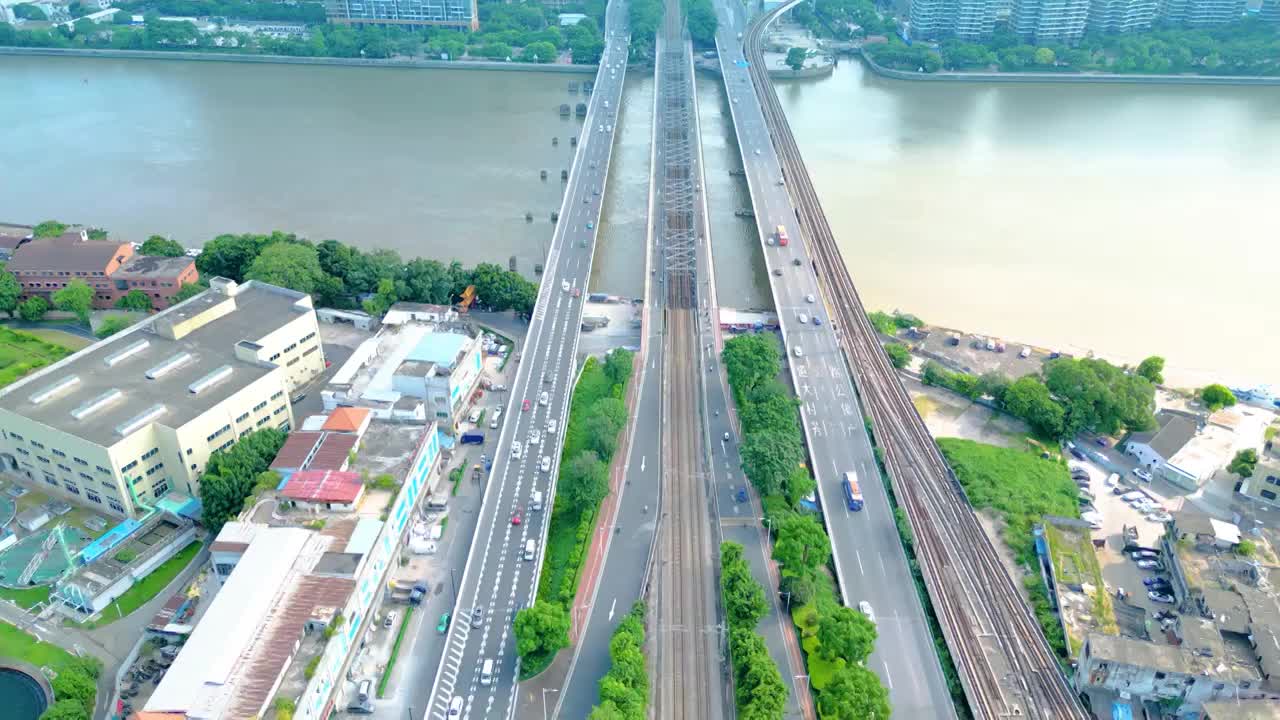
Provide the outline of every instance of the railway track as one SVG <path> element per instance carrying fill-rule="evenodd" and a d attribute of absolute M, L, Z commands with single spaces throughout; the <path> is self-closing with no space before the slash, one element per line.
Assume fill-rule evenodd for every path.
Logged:
<path fill-rule="evenodd" d="M 916 538 L 916 552 L 928 589 L 974 716 L 984 718 L 1022 717 L 1051 720 L 1088 718 L 1068 684 L 1031 611 L 985 535 L 957 481 L 882 350 L 842 258 L 769 77 L 759 42 L 764 30 L 790 3 L 753 21 L 744 37 L 751 77 L 784 172 L 831 317 L 857 390 L 873 421 L 895 494 L 906 510 Z"/>
<path fill-rule="evenodd" d="M 714 601 L 716 592 L 712 540 L 702 468 L 701 432 L 697 402 L 699 387 L 698 352 L 694 309 L 668 310 L 668 341 L 666 349 L 670 383 L 665 394 L 663 475 L 664 479 L 662 535 L 659 546 L 658 619 L 659 633 L 655 717 L 676 720 L 701 720 L 720 716 L 716 702 L 721 688 L 717 623 Z"/>

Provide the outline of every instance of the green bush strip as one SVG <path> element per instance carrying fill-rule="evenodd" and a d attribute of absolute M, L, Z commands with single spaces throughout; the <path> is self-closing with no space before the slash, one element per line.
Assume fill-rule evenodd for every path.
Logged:
<path fill-rule="evenodd" d="M 18 589 L 14 588 L 0 587 L 0 598 L 13 602 L 25 609 L 30 609 L 38 604 L 48 602 L 51 590 L 47 584 L 33 587 Z"/>
<path fill-rule="evenodd" d="M 403 639 L 409 626 L 410 620 L 415 608 L 411 605 L 405 609 L 403 618 L 399 626 L 388 660 L 377 687 L 377 698 L 384 698 L 385 690 L 397 661 Z"/>
<path fill-rule="evenodd" d="M 95 622 L 95 627 L 102 627 L 134 611 L 155 597 L 187 567 L 200 551 L 202 544 L 198 541 L 193 541 L 174 556 L 162 564 L 145 577 L 135 583 L 103 612 L 101 619 Z"/>
<path fill-rule="evenodd" d="M 646 605 L 638 600 L 613 633 L 609 647 L 611 667 L 599 682 L 600 704 L 594 707 L 589 720 L 644 720 L 647 716 L 650 682 L 644 653 Z"/>
<path fill-rule="evenodd" d="M 265 428 L 253 432 L 237 441 L 231 448 L 214 452 L 210 457 L 201 478 L 199 493 L 203 506 L 202 517 L 204 524 L 214 536 L 224 523 L 238 515 L 257 493 L 265 491 L 279 481 L 279 475 L 267 468 L 285 442 L 286 432 L 273 428 Z"/>
<path fill-rule="evenodd" d="M 539 674 L 549 666 L 560 649 L 568 646 L 570 621 L 568 609 L 557 603 L 538 600 L 532 606 L 519 611 L 516 616 L 514 627 L 517 652 L 520 658 L 520 681 L 527 680 Z"/>
<path fill-rule="evenodd" d="M 601 502 L 608 492 L 609 466 L 627 418 L 625 391 L 632 372 L 633 354 L 623 350 L 613 350 L 602 363 L 593 358 L 588 358 L 574 390 L 567 424 L 564 430 L 564 443 L 538 593 L 539 600 L 556 603 L 568 610 L 575 596 L 583 563 Z"/>
<path fill-rule="evenodd" d="M 72 353 L 69 349 L 43 340 L 34 335 L 5 328 L 0 328 L 0 387 L 4 387 L 33 371 L 57 361 Z"/>
<path fill-rule="evenodd" d="M 729 654 L 735 682 L 735 703 L 739 716 L 750 718 L 782 718 L 786 708 L 788 689 L 760 634 L 756 630 L 759 620 L 767 614 L 768 608 L 763 589 L 753 578 L 749 564 L 743 556 L 743 545 L 725 541 L 720 547 L 721 573 L 721 594 L 725 609 L 729 632 Z"/>

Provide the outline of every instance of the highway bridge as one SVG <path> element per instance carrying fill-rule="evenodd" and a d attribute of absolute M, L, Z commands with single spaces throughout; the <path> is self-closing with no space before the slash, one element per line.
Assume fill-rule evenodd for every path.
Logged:
<path fill-rule="evenodd" d="M 845 265 L 767 72 L 760 40 L 770 24 L 802 0 L 793 0 L 751 21 L 743 36 L 744 57 L 732 58 L 727 63 L 750 73 L 750 93 L 726 75 L 738 131 L 753 188 L 761 181 L 759 168 L 752 169 L 752 158 L 765 156 L 758 145 L 766 142 L 780 165 L 779 176 L 767 179 L 787 188 L 796 229 L 792 234 L 808 252 L 834 332 L 857 388 L 858 398 L 873 422 L 877 444 L 882 450 L 894 493 L 905 509 L 914 533 L 916 553 L 931 598 L 973 714 L 981 718 L 1084 719 L 1088 717 L 1071 690 L 1034 617 L 979 524 L 960 486 L 883 352 Z M 854 532 L 863 518 L 852 518 L 838 510 L 841 504 L 824 482 L 826 515 L 833 538 Z M 806 402 L 802 414 L 815 463 L 820 469 L 829 458 L 811 443 L 829 417 Z M 739 106 L 759 102 L 767 138 L 739 119 Z M 847 553 L 838 559 L 846 603 L 853 583 Z M 784 336 L 788 345 L 807 341 L 788 331 L 784 321 Z M 778 207 L 756 207 L 757 217 L 768 218 Z M 901 693 L 894 693 L 895 716 L 900 716 Z M 868 474 L 863 492 L 879 484 Z M 940 712 L 942 700 L 933 693 L 929 698 Z M 825 366 L 834 375 L 837 360 L 832 357 Z M 885 628 L 881 625 L 880 648 L 887 642 Z M 762 218 L 762 232 L 769 232 L 769 220 Z M 788 307 L 779 303 L 779 316 L 787 315 Z"/>

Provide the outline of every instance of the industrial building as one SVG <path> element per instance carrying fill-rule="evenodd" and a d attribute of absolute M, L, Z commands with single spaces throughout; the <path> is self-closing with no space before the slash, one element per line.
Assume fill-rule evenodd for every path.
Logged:
<path fill-rule="evenodd" d="M 479 382 L 483 370 L 484 337 L 463 324 L 451 321 L 457 315 L 447 308 L 438 313 L 416 313 L 396 305 L 388 313 L 379 332 L 362 343 L 332 378 L 322 394 L 325 410 L 335 411 L 343 407 L 368 408 L 375 419 L 411 422 L 442 421 L 450 424 L 458 420 Z"/>
<path fill-rule="evenodd" d="M 356 24 L 416 26 L 447 26 L 476 31 L 480 28 L 476 0 L 325 0 L 324 4 L 328 19 L 334 24 Z"/>
<path fill-rule="evenodd" d="M 290 428 L 293 422 L 290 393 L 322 372 L 325 362 L 310 296 L 252 280 L 243 284 L 215 277 L 209 290 L 0 390 L 0 468 L 36 483 L 46 492 L 118 516 L 134 517 L 172 490 L 197 497 L 199 478 L 211 453 L 230 447 L 239 437 L 263 427 Z"/>

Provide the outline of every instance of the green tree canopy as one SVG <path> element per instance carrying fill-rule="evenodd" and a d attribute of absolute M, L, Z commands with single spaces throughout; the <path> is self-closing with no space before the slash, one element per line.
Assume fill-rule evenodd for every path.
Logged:
<path fill-rule="evenodd" d="M 521 59 L 529 62 L 546 63 L 554 62 L 558 57 L 556 46 L 550 42 L 543 41 L 541 42 L 534 42 L 525 46 L 521 55 Z"/>
<path fill-rule="evenodd" d="M 560 499 L 571 506 L 596 508 L 608 491 L 608 467 L 594 451 L 587 450 L 572 458 L 566 466 L 562 466 L 557 492 Z"/>
<path fill-rule="evenodd" d="M 911 355 L 907 347 L 899 343 L 891 342 L 884 346 L 885 352 L 894 368 L 899 369 L 905 368 L 910 363 Z"/>
<path fill-rule="evenodd" d="M 1252 476 L 1259 460 L 1256 449 L 1249 448 L 1238 451 L 1227 467 L 1227 470 L 1243 478 L 1247 478 Z"/>
<path fill-rule="evenodd" d="M 564 607 L 558 604 L 538 600 L 531 606 L 517 613 L 514 630 L 516 639 L 516 649 L 523 662 L 537 664 L 543 663 L 561 649 L 569 645 L 568 631 L 570 626 L 570 619 Z"/>
<path fill-rule="evenodd" d="M 765 431 L 749 432 L 741 446 L 741 464 L 743 471 L 762 495 L 770 495 L 777 494 L 790 474 L 803 459 L 803 449 L 798 435 Z"/>
<path fill-rule="evenodd" d="M 1063 434 L 1064 410 L 1051 396 L 1047 387 L 1036 376 L 1023 376 L 1009 385 L 1002 395 L 1003 406 L 1010 413 L 1028 422 L 1036 433 L 1047 438 L 1060 438 Z"/>
<path fill-rule="evenodd" d="M 819 642 L 819 652 L 829 661 L 841 659 L 848 664 L 863 664 L 874 648 L 877 632 L 875 624 L 861 612 L 845 606 L 838 606 L 820 615 L 817 635 Z"/>
<path fill-rule="evenodd" d="M 59 701 L 72 700 L 78 702 L 87 714 L 91 715 L 94 708 L 97 689 L 94 678 L 75 668 L 68 668 L 59 673 L 51 684 L 55 694 Z"/>
<path fill-rule="evenodd" d="M 151 256 L 180 257 L 185 254 L 185 249 L 181 244 L 174 240 L 158 235 L 153 235 L 143 242 L 138 252 L 142 255 Z"/>
<path fill-rule="evenodd" d="M 8 313 L 11 318 L 16 316 L 20 297 L 22 292 L 20 284 L 12 273 L 0 269 L 0 311 Z"/>
<path fill-rule="evenodd" d="M 830 720 L 889 720 L 891 709 L 887 692 L 876 675 L 864 666 L 856 664 L 849 664 L 836 671 L 818 696 L 817 705 L 821 717 Z"/>
<path fill-rule="evenodd" d="M 174 304 L 182 302 L 203 292 L 208 289 L 207 285 L 199 283 L 183 283 L 175 294 L 172 301 Z"/>
<path fill-rule="evenodd" d="M 100 339 L 104 339 L 113 335 L 131 326 L 134 322 L 129 317 L 121 315 L 108 315 L 102 319 L 97 330 L 95 332 L 95 336 Z"/>
<path fill-rule="evenodd" d="M 1101 359 L 1089 358 L 1082 359 L 1058 358 L 1046 362 L 1043 369 L 1045 384 L 1053 395 L 1064 407 L 1064 434 L 1071 437 L 1086 429 L 1091 429 L 1106 435 L 1114 435 L 1125 429 L 1139 431 L 1154 428 L 1154 386 L 1145 378 L 1135 374 L 1129 374 Z"/>
<path fill-rule="evenodd" d="M 280 242 L 265 246 L 249 267 L 245 274 L 246 278 L 284 287 L 309 294 L 317 288 L 324 274 L 320 266 L 315 248 L 300 244 Z"/>
<path fill-rule="evenodd" d="M 79 701 L 75 699 L 59 699 L 40 716 L 40 720 L 90 720 L 90 715 Z"/>
<path fill-rule="evenodd" d="M 36 225 L 33 229 L 33 236 L 36 238 L 48 238 L 57 237 L 63 234 L 67 230 L 69 226 L 55 220 L 47 220 Z"/>
<path fill-rule="evenodd" d="M 1163 384 L 1163 370 L 1165 366 L 1165 358 L 1157 356 L 1151 356 L 1144 359 L 1138 366 L 1136 370 L 1137 374 L 1145 378 L 1150 382 L 1156 385 Z"/>
<path fill-rule="evenodd" d="M 790 47 L 786 55 L 785 62 L 792 69 L 797 72 L 803 68 L 807 58 L 807 52 L 805 48 L 797 47 Z"/>
<path fill-rule="evenodd" d="M 117 299 L 115 303 L 115 308 L 123 310 L 139 312 L 149 312 L 153 307 L 151 297 L 141 290 L 134 289 Z"/>
<path fill-rule="evenodd" d="M 734 337 L 725 342 L 722 355 L 726 373 L 734 390 L 736 402 L 741 406 L 745 398 L 745 393 L 764 382 L 775 379 L 781 371 L 781 357 L 777 340 L 772 334 L 752 333 Z"/>
<path fill-rule="evenodd" d="M 831 544 L 823 528 L 812 516 L 795 514 L 788 517 L 780 523 L 777 529 L 777 541 L 774 546 L 773 557 L 786 569 L 796 572 L 812 570 L 825 565 L 831 556 Z"/>
<path fill-rule="evenodd" d="M 240 513 L 259 480 L 259 475 L 266 470 L 284 442 L 285 432 L 268 427 L 243 437 L 227 450 L 214 452 L 209 459 L 199 485 L 199 492 L 203 507 L 203 524 L 215 533 L 227 521 Z"/>
<path fill-rule="evenodd" d="M 721 591 L 730 627 L 754 629 L 758 622 L 769 611 L 763 590 L 752 575 L 750 567 L 743 555 L 743 545 L 731 542 L 725 542 L 720 545 L 721 559 Z"/>
<path fill-rule="evenodd" d="M 94 292 L 83 280 L 73 279 L 63 288 L 55 292 L 52 296 L 54 306 L 60 310 L 74 313 L 81 323 L 88 324 L 92 307 Z"/>
<path fill-rule="evenodd" d="M 715 45 L 715 36 L 718 26 L 717 18 L 711 0 L 682 0 L 688 30 L 695 45 L 701 47 L 710 47 Z"/>
<path fill-rule="evenodd" d="M 35 322 L 43 318 L 50 308 L 49 303 L 41 297 L 35 296 L 23 302 L 18 305 L 18 313 L 21 318 L 28 322 Z"/>
<path fill-rule="evenodd" d="M 1212 411 L 1213 411 L 1236 404 L 1237 400 L 1233 393 L 1226 386 L 1219 384 L 1212 384 L 1201 389 L 1199 396 L 1201 401 Z"/>

